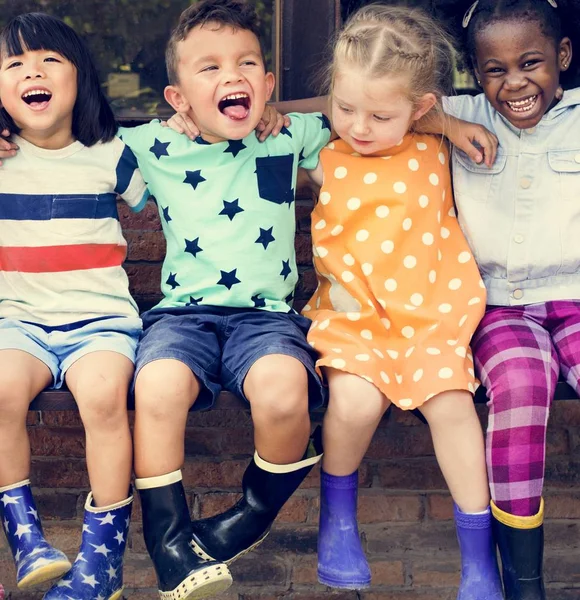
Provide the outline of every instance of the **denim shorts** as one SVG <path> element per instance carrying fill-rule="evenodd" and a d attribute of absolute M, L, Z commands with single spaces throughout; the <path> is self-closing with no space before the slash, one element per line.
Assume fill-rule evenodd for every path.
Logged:
<path fill-rule="evenodd" d="M 0 350 L 17 349 L 32 355 L 47 365 L 53 376 L 53 383 L 50 389 L 59 389 L 63 384 L 66 371 L 75 362 L 82 357 L 93 352 L 102 351 L 116 352 L 125 356 L 134 363 L 137 344 L 142 330 L 141 318 L 136 317 L 105 317 L 52 327 L 6 318 L 0 319 Z"/>
<path fill-rule="evenodd" d="M 317 353 L 307 342 L 306 335 L 310 326 L 310 320 L 296 313 L 278 313 L 254 309 L 200 306 L 170 309 L 154 309 L 142 314 L 144 330 L 137 351 L 135 379 L 145 364 L 162 359 L 175 359 L 188 366 L 200 382 L 201 390 L 193 410 L 210 409 L 222 389 L 229 391 L 246 400 L 243 390 L 243 383 L 250 368 L 260 358 L 268 355 L 279 354 L 293 357 L 303 364 L 309 375 L 309 407 L 313 409 L 322 405 L 326 397 L 326 390 L 315 368 Z"/>

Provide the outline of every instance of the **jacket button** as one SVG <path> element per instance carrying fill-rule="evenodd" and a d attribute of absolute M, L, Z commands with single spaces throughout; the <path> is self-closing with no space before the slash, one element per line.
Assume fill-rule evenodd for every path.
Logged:
<path fill-rule="evenodd" d="M 520 186 L 524 189 L 528 189 L 531 187 L 531 183 L 532 183 L 530 179 L 526 177 L 525 177 L 520 180 Z"/>
<path fill-rule="evenodd" d="M 524 294 L 523 290 L 519 289 L 515 289 L 512 295 L 514 299 L 519 300 L 523 298 Z"/>

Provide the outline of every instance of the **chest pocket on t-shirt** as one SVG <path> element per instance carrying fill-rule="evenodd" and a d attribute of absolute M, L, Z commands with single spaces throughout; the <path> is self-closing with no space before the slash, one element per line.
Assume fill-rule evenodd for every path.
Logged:
<path fill-rule="evenodd" d="M 93 232 L 96 228 L 97 220 L 98 196 L 94 195 L 59 195 L 52 198 L 51 218 L 54 232 L 65 237 L 76 238 L 81 237 Z"/>
<path fill-rule="evenodd" d="M 563 151 L 550 151 L 548 154 L 548 159 L 551 169 L 557 173 L 559 184 L 559 195 L 561 199 L 565 201 L 580 200 L 580 148 L 579 150 Z"/>
<path fill-rule="evenodd" d="M 456 200 L 459 204 L 462 200 L 486 203 L 492 196 L 500 191 L 501 181 L 501 173 L 505 168 L 507 160 L 507 155 L 498 154 L 494 163 L 491 167 L 474 162 L 463 152 L 454 147 L 453 154 L 453 189 Z"/>
<path fill-rule="evenodd" d="M 256 171 L 259 195 L 263 199 L 278 204 L 290 204 L 294 201 L 293 178 L 294 154 L 289 154 L 284 156 L 266 157 L 258 157 L 256 160 Z"/>

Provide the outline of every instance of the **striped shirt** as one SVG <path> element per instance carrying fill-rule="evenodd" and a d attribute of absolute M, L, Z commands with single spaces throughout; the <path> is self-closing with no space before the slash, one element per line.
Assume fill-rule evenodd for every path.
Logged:
<path fill-rule="evenodd" d="M 127 245 L 122 233 L 117 211 L 116 198 L 119 193 L 133 210 L 140 210 L 147 200 L 148 192 L 131 151 L 118 137 L 107 143 L 87 147 L 77 141 L 62 149 L 49 150 L 36 147 L 18 136 L 13 136 L 13 140 L 20 148 L 16 157 L 5 161 L 0 170 L 0 318 L 11 318 L 49 326 L 57 326 L 105 316 L 137 316 L 137 307 L 129 292 L 127 276 L 123 268 Z"/>

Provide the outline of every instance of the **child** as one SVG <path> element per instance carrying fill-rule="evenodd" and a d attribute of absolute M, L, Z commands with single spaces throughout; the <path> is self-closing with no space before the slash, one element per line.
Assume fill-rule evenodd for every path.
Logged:
<path fill-rule="evenodd" d="M 419 408 L 430 425 L 437 458 L 454 499 L 457 530 L 462 560 L 462 574 L 458 600 L 502 599 L 502 594 L 493 543 L 482 431 L 473 405 L 474 375 L 469 342 L 483 312 L 485 292 L 474 261 L 455 218 L 446 150 L 439 139 L 414 132 L 416 122 L 433 109 L 450 85 L 453 61 L 452 47 L 436 23 L 419 11 L 375 5 L 360 10 L 350 19 L 338 37 L 329 76 L 332 123 L 340 139 L 322 150 L 320 167 L 312 174 L 323 187 L 312 217 L 314 258 L 320 286 L 304 310 L 313 323 L 307 339 L 320 354 L 319 363 L 329 383 L 330 399 L 324 422 L 324 449 L 318 553 L 319 581 L 336 588 L 357 589 L 370 585 L 370 570 L 360 543 L 356 518 L 357 470 L 381 418 L 390 403 L 404 410 Z"/>
<path fill-rule="evenodd" d="M 122 266 L 127 249 L 117 216 L 116 197 L 119 193 L 132 208 L 140 208 L 149 196 L 130 150 L 115 136 L 116 122 L 100 88 L 95 66 L 79 35 L 58 19 L 42 14 L 27 14 L 14 18 L 0 34 L 0 128 L 17 132 L 12 141 L 20 148 L 16 157 L 4 163 L 0 184 L 0 452 L 0 517 L 15 560 L 18 588 L 23 589 L 66 575 L 44 595 L 48 599 L 71 597 L 78 599 L 119 598 L 122 591 L 122 562 L 127 538 L 132 500 L 129 492 L 132 457 L 126 401 L 141 324 Z M 86 500 L 81 549 L 72 567 L 65 556 L 45 541 L 30 486 L 30 451 L 26 428 L 29 402 L 45 388 L 60 388 L 65 381 L 74 396 L 86 431 L 86 452 L 91 492 Z"/>
<path fill-rule="evenodd" d="M 160 592 L 168 597 L 201 598 L 223 591 L 231 582 L 227 564 L 261 543 L 280 509 L 321 456 L 320 441 L 310 438 L 309 408 L 322 404 L 324 391 L 314 365 L 316 355 L 305 339 L 310 322 L 290 308 L 297 277 L 294 244 L 294 190 L 298 165 L 315 168 L 320 150 L 329 141 L 330 127 L 323 115 L 293 115 L 292 124 L 260 145 L 254 133 L 274 86 L 274 76 L 265 69 L 253 8 L 236 0 L 205 0 L 186 9 L 170 39 L 166 56 L 170 84 L 164 96 L 177 111 L 188 113 L 200 127 L 201 134 L 194 142 L 156 122 L 122 132 L 123 140 L 131 147 L 158 205 L 167 246 L 162 275 L 163 300 L 144 316 L 144 328 L 136 363 L 135 469 L 142 502 L 145 541 L 157 571 Z M 243 475 L 243 498 L 224 514 L 191 524 L 180 471 L 184 461 L 184 430 L 189 409 L 210 407 L 223 387 L 248 400 L 254 421 L 256 454 Z"/>
<path fill-rule="evenodd" d="M 546 445 L 546 428 L 559 370 L 576 392 L 580 394 L 580 274 L 580 208 L 580 89 L 568 89 L 572 62 L 571 35 L 580 32 L 580 7 L 575 0 L 482 0 L 473 4 L 465 16 L 466 50 L 484 94 L 474 97 L 460 96 L 445 99 L 444 108 L 449 114 L 479 122 L 498 136 L 501 148 L 492 170 L 468 163 L 460 151 L 453 154 L 454 186 L 460 221 L 486 284 L 488 307 L 472 343 L 477 374 L 488 391 L 490 413 L 487 437 L 487 461 L 490 480 L 495 533 L 502 559 L 505 594 L 509 600 L 544 600 L 545 594 L 542 575 L 544 502 L 542 498 Z"/>

